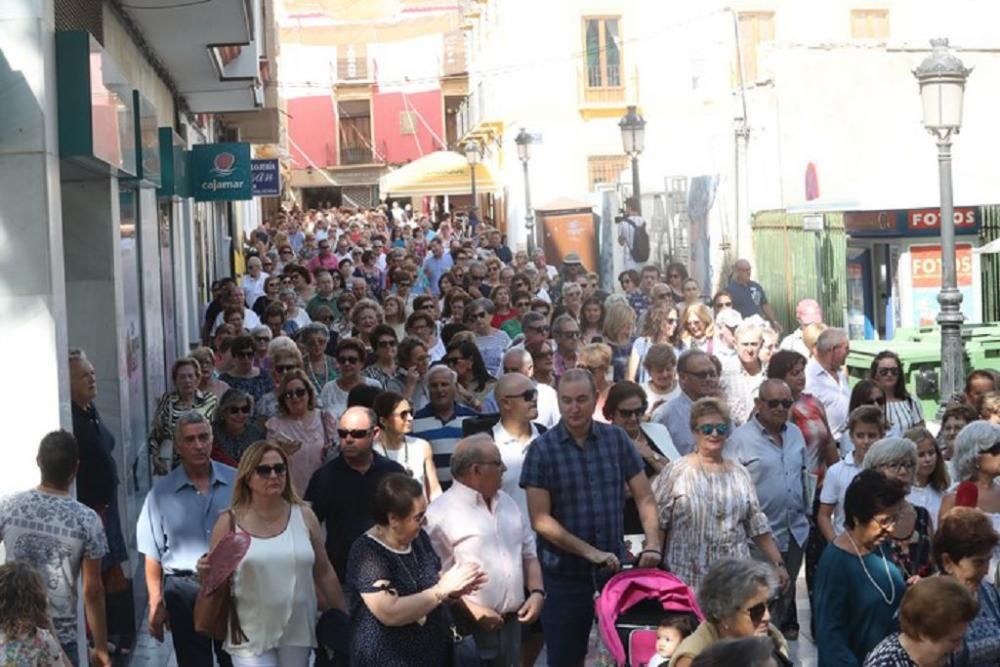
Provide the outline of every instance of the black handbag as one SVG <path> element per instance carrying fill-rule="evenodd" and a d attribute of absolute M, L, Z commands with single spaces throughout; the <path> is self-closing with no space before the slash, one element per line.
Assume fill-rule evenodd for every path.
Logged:
<path fill-rule="evenodd" d="M 482 663 L 470 624 L 462 622 L 462 611 L 454 609 L 448 605 L 443 605 L 447 616 L 447 632 L 451 647 L 451 667 L 481 667 Z M 471 617 L 463 620 L 471 621 Z"/>

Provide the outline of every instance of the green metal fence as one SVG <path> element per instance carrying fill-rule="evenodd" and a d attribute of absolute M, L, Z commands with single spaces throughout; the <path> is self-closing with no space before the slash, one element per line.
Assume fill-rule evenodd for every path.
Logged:
<path fill-rule="evenodd" d="M 764 211 L 753 216 L 752 226 L 756 279 L 765 289 L 776 315 L 788 332 L 796 327 L 795 306 L 803 298 L 815 298 L 821 305 L 826 323 L 833 326 L 844 326 L 844 312 L 846 301 L 846 236 L 841 213 L 792 214 L 784 211 Z M 822 230 L 814 231 L 802 228 L 805 216 L 822 218 Z"/>
<path fill-rule="evenodd" d="M 994 254 L 985 254 L 980 256 L 982 299 L 982 322 L 1000 322 L 1000 255 Z M 980 216 L 979 241 L 982 246 L 1000 237 L 1000 205 L 982 206 L 979 210 Z"/>

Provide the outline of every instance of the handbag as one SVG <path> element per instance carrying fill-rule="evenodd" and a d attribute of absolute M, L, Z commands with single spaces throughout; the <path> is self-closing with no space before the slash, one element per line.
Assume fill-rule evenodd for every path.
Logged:
<path fill-rule="evenodd" d="M 224 538 L 209 555 L 209 561 L 226 559 L 225 563 L 217 563 L 226 570 L 220 582 L 214 577 L 202 581 L 195 601 L 193 618 L 195 630 L 199 633 L 218 641 L 225 640 L 228 635 L 232 644 L 239 644 L 248 640 L 243 632 L 238 618 L 232 592 L 231 576 L 249 547 L 249 540 L 243 545 L 236 541 L 231 541 L 233 548 L 219 547 L 226 543 Z M 236 536 L 234 512 L 229 509 L 230 529 L 230 536 Z"/>
<path fill-rule="evenodd" d="M 451 644 L 451 667 L 481 667 L 483 663 L 474 637 L 472 633 L 474 622 L 461 606 L 452 607 L 445 604 L 444 609 L 447 616 L 447 630 L 448 640 Z"/>

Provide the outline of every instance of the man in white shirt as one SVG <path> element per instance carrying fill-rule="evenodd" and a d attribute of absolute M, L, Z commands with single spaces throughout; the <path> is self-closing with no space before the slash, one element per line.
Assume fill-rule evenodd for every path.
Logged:
<path fill-rule="evenodd" d="M 817 338 L 815 357 L 808 362 L 805 370 L 806 380 L 805 391 L 813 395 L 823 403 L 834 439 L 838 441 L 846 429 L 851 389 L 848 384 L 848 377 L 843 367 L 849 352 L 849 340 L 846 330 L 838 328 L 827 328 Z"/>
<path fill-rule="evenodd" d="M 500 419 L 492 428 L 492 436 L 501 454 L 507 473 L 504 478 L 503 490 L 515 500 L 523 512 L 527 517 L 527 501 L 525 491 L 519 485 L 520 474 L 526 450 L 532 440 L 547 429 L 536 426 L 538 393 L 536 384 L 528 377 L 518 372 L 508 372 L 499 379 L 495 389 L 495 399 L 499 407 Z"/>
<path fill-rule="evenodd" d="M 451 488 L 433 501 L 426 511 L 427 531 L 445 570 L 455 563 L 476 563 L 488 576 L 486 583 L 474 593 L 462 599 L 476 623 L 474 637 L 483 664 L 498 667 L 513 667 L 520 663 L 521 626 L 531 624 L 539 617 L 545 597 L 540 566 L 536 554 L 535 537 L 528 519 L 510 496 L 501 489 L 505 468 L 501 453 L 489 435 L 478 434 L 459 441 L 451 459 L 451 471 L 454 482 Z"/>
<path fill-rule="evenodd" d="M 534 369 L 534 363 L 531 353 L 522 348 L 514 348 L 507 351 L 503 358 L 503 374 L 521 374 L 532 383 L 532 387 L 537 389 L 537 406 L 534 415 L 531 420 L 547 429 L 553 427 L 560 419 L 557 393 L 553 387 L 532 380 Z M 494 391 L 501 409 L 501 413 L 503 412 L 499 389 L 499 385 Z M 517 481 L 512 481 L 512 486 L 517 486 Z"/>
<path fill-rule="evenodd" d="M 223 309 L 218 315 L 213 325 L 211 333 L 214 333 L 216 329 L 224 323 L 224 319 L 225 309 L 231 307 L 242 307 L 244 312 L 243 327 L 249 331 L 262 325 L 258 316 L 252 309 L 246 307 L 246 303 L 244 290 L 239 286 L 235 284 L 231 284 L 227 287 L 227 291 L 223 298 Z"/>
<path fill-rule="evenodd" d="M 252 306 L 260 296 L 263 296 L 265 291 L 264 286 L 266 280 L 270 275 L 262 270 L 262 263 L 259 257 L 250 257 L 247 262 L 247 267 L 248 273 L 244 275 L 241 281 L 241 287 L 243 288 L 248 303 Z"/>

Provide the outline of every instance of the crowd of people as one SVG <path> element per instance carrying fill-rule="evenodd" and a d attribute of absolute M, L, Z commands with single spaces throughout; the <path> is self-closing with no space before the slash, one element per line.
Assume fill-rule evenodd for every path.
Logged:
<path fill-rule="evenodd" d="M 40 485 L 0 501 L 0 535 L 11 563 L 0 567 L 0 656 L 17 664 L 77 664 L 77 581 L 81 579 L 92 664 L 111 664 L 105 593 L 120 580 L 130 549 L 143 557 L 149 632 L 161 642 L 169 630 L 179 665 L 426 665 L 533 665 L 542 652 L 553 666 L 583 665 L 594 625 L 594 597 L 622 567 L 663 568 L 698 595 L 700 623 L 664 617 L 651 665 L 790 664 L 799 629 L 795 583 L 804 568 L 820 665 L 996 665 L 1000 660 L 1000 597 L 996 585 L 1000 538 L 1000 379 L 992 370 L 974 369 L 932 435 L 895 352 L 877 354 L 865 378 L 850 386 L 844 365 L 851 345 L 845 330 L 825 324 L 816 300 L 798 303 L 795 329 L 786 335 L 746 259 L 735 262 L 730 282 L 711 295 L 679 265 L 641 265 L 632 254 L 636 225 L 623 224 L 618 238 L 630 263 L 614 289 L 570 252 L 552 267 L 543 252 L 511 251 L 491 222 L 456 216 L 433 221 L 400 207 L 361 211 L 333 209 L 283 212 L 248 237 L 244 275 L 217 281 L 204 311 L 201 345 L 175 363 L 149 429 L 148 450 L 155 481 L 138 518 L 135 544 L 125 544 L 118 507 L 114 441 L 95 407 L 97 379 L 84 350 L 69 354 L 74 431 L 47 434 L 39 448 Z M 200 590 L 219 562 L 209 556 L 236 533 L 249 542 L 228 574 L 236 630 L 220 640 L 198 631 L 195 610 Z"/>

